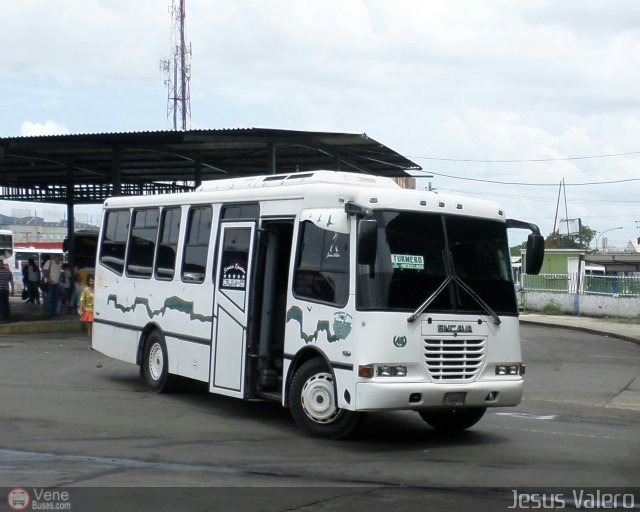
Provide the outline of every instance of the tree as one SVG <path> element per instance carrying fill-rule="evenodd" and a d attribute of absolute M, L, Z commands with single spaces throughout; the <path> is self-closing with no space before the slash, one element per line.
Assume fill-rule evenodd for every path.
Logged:
<path fill-rule="evenodd" d="M 579 249 L 588 250 L 591 242 L 595 237 L 596 232 L 594 231 L 586 225 L 582 225 L 580 233 L 568 234 L 563 234 L 556 231 L 550 234 L 545 241 L 545 247 L 551 249 L 551 248 L 564 249 Z"/>
<path fill-rule="evenodd" d="M 519 245 L 515 246 L 514 246 L 510 248 L 510 252 L 511 256 L 520 256 L 522 250 L 526 249 L 527 244 L 526 240 Z"/>

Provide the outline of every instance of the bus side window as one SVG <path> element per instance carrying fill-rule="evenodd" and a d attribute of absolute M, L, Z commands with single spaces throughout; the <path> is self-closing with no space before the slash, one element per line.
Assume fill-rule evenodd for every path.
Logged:
<path fill-rule="evenodd" d="M 181 216 L 181 208 L 167 208 L 162 211 L 160 233 L 158 243 L 155 267 L 155 278 L 162 280 L 172 280 L 174 276 L 179 232 Z"/>
<path fill-rule="evenodd" d="M 124 269 L 124 261 L 130 216 L 129 210 L 115 210 L 113 211 L 108 211 L 105 217 L 102 242 L 100 254 L 100 261 L 104 266 L 121 275 Z"/>
<path fill-rule="evenodd" d="M 194 207 L 189 210 L 188 216 L 186 238 L 184 250 L 181 274 L 184 282 L 200 283 L 204 282 L 206 270 L 208 248 L 212 222 L 212 207 Z"/>
<path fill-rule="evenodd" d="M 304 222 L 301 227 L 301 234 L 294 280 L 293 291 L 296 296 L 313 300 L 343 306 L 348 302 L 349 267 L 349 235 L 322 229 L 310 222 Z"/>
<path fill-rule="evenodd" d="M 134 210 L 133 219 L 129 242 L 129 249 L 127 253 L 127 265 L 126 263 L 127 274 L 133 277 L 151 278 L 158 228 L 159 208 L 148 209 Z"/>

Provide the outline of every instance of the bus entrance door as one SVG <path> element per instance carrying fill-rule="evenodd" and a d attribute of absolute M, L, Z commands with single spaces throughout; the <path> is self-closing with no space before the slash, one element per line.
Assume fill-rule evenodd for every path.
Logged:
<path fill-rule="evenodd" d="M 217 258 L 214 309 L 215 319 L 214 336 L 212 341 L 210 391 L 229 396 L 243 398 L 245 394 L 245 375 L 247 355 L 247 333 L 249 292 L 252 277 L 251 272 L 255 226 L 255 222 L 226 222 L 221 225 L 220 241 Z"/>

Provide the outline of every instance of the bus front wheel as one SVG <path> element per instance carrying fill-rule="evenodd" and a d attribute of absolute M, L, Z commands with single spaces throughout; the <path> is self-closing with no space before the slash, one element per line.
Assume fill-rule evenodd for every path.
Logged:
<path fill-rule="evenodd" d="M 295 422 L 305 431 L 312 436 L 330 439 L 339 439 L 348 435 L 355 427 L 361 418 L 363 414 L 339 408 L 337 404 L 333 375 L 322 359 L 316 358 L 305 362 L 293 376 L 290 389 L 290 409 Z"/>
<path fill-rule="evenodd" d="M 145 342 L 142 361 L 142 373 L 146 383 L 150 390 L 156 393 L 167 393 L 173 391 L 176 386 L 177 376 L 169 374 L 168 367 L 168 356 L 166 343 L 162 334 L 157 331 L 152 331 Z"/>
<path fill-rule="evenodd" d="M 420 415 L 425 422 L 435 429 L 444 432 L 457 432 L 465 430 L 476 424 L 483 416 L 487 408 L 462 408 L 460 409 L 454 409 L 438 410 L 440 409 L 419 411 Z"/>

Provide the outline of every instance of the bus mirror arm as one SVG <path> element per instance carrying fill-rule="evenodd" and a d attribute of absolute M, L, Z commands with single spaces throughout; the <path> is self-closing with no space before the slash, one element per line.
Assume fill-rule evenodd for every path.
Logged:
<path fill-rule="evenodd" d="M 535 275 L 539 274 L 544 261 L 544 240 L 537 225 L 530 223 L 513 219 L 507 219 L 506 223 L 508 228 L 525 229 L 529 229 L 532 233 L 528 235 L 527 242 L 526 265 L 525 270 L 526 274 Z"/>
<path fill-rule="evenodd" d="M 373 219 L 373 213 L 371 209 L 360 205 L 351 201 L 345 203 L 344 209 L 348 216 L 352 216 L 353 215 L 358 217 L 361 219 Z"/>
<path fill-rule="evenodd" d="M 506 222 L 507 228 L 510 229 L 514 228 L 517 229 L 527 229 L 531 231 L 535 235 L 540 235 L 540 231 L 538 226 L 532 223 L 527 222 L 514 219 L 507 219 Z"/>

